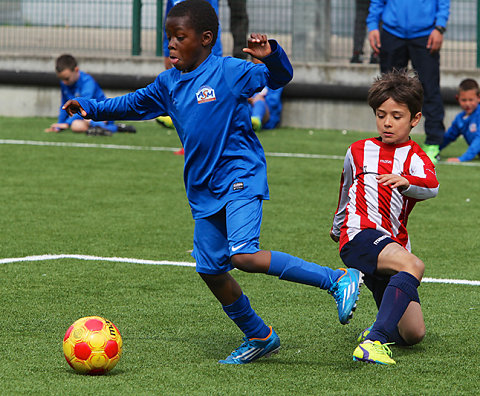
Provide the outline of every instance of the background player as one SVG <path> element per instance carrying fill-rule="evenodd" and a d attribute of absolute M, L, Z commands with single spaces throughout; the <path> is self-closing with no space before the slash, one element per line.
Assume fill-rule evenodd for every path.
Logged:
<path fill-rule="evenodd" d="M 341 181 L 339 202 L 330 235 L 333 240 L 340 243 L 340 256 L 347 266 L 359 269 L 364 275 L 364 282 L 371 291 L 379 309 L 375 323 L 358 337 L 360 344 L 353 353 L 354 360 L 383 364 L 394 364 L 388 344 L 411 345 L 421 342 L 426 331 L 417 289 L 424 274 L 424 263 L 410 252 L 410 242 L 406 227 L 409 214 L 417 201 L 435 197 L 439 187 L 434 166 L 426 154 L 409 136 L 410 130 L 420 122 L 423 97 L 422 85 L 418 79 L 405 71 L 385 73 L 375 81 L 369 91 L 368 102 L 374 111 L 379 137 L 357 141 L 350 146 L 346 154 Z"/>
<path fill-rule="evenodd" d="M 439 146 L 442 142 L 445 129 L 443 122 L 444 116 L 444 108 L 440 90 L 440 52 L 443 42 L 443 37 L 449 16 L 450 0 L 424 0 L 420 3 L 416 0 L 371 0 L 367 20 L 367 25 L 369 33 L 369 40 L 372 50 L 380 55 L 380 71 L 384 73 L 396 69 L 407 68 L 409 60 L 416 71 L 423 86 L 425 99 L 422 112 L 425 118 L 424 126 L 426 137 L 423 148 L 434 164 L 439 151 Z"/>
<path fill-rule="evenodd" d="M 135 133 L 136 129 L 132 126 L 123 124 L 114 124 L 113 121 L 109 122 L 100 122 L 85 120 L 78 114 L 70 116 L 67 113 L 62 107 L 68 100 L 78 97 L 84 97 L 99 100 L 105 100 L 106 97 L 98 84 L 93 77 L 79 69 L 76 59 L 71 54 L 64 54 L 57 58 L 55 67 L 57 76 L 60 80 L 61 94 L 61 107 L 59 112 L 58 121 L 45 130 L 45 132 L 58 132 L 70 128 L 73 132 L 86 133 L 90 135 L 95 135 L 110 136 L 116 132 L 124 132 Z"/>
<path fill-rule="evenodd" d="M 466 152 L 459 157 L 448 158 L 447 162 L 460 162 L 471 161 L 480 154 L 480 133 L 478 129 L 480 125 L 480 110 L 478 106 L 480 99 L 478 83 L 473 79 L 465 79 L 460 84 L 458 89 L 457 100 L 462 110 L 455 118 L 450 127 L 444 135 L 443 143 L 439 146 L 441 150 L 457 139 L 462 134 L 469 146 Z"/>
<path fill-rule="evenodd" d="M 244 342 L 220 364 L 245 364 L 278 351 L 280 344 L 279 335 L 256 314 L 239 285 L 229 272 L 234 268 L 249 272 L 273 275 L 285 280 L 316 286 L 330 292 L 335 298 L 341 323 L 347 323 L 355 307 L 359 289 L 359 272 L 355 270 L 333 270 L 280 252 L 259 250 L 259 241 L 263 200 L 269 198 L 265 157 L 262 146 L 252 128 L 247 99 L 267 85 L 277 89 L 289 82 L 293 73 L 291 65 L 283 49 L 274 41 L 261 34 L 252 34 L 245 52 L 264 61 L 259 66 L 241 59 L 216 57 L 211 51 L 218 35 L 218 19 L 214 9 L 205 0 L 185 0 L 172 8 L 166 19 L 166 29 L 169 40 L 170 60 L 175 67 L 160 74 L 152 84 L 133 93 L 101 102 L 81 98 L 67 102 L 64 108 L 71 114 L 80 111 L 82 115 L 98 119 L 148 119 L 167 114 L 171 116 L 185 151 L 184 179 L 187 195 L 195 222 L 193 256 L 196 261 L 196 270 L 219 301 L 228 317 L 233 320 L 245 335 Z"/>

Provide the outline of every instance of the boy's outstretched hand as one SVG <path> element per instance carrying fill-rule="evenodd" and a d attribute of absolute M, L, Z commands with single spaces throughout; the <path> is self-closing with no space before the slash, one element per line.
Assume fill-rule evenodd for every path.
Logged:
<path fill-rule="evenodd" d="M 248 41 L 248 48 L 243 48 L 243 52 L 247 53 L 256 58 L 261 59 L 271 54 L 272 50 L 267 38 L 267 35 L 263 34 L 256 33 L 252 33 Z"/>
<path fill-rule="evenodd" d="M 62 107 L 63 111 L 64 110 L 71 116 L 79 112 L 80 110 L 80 115 L 85 118 L 87 115 L 86 111 L 80 106 L 77 100 L 68 100 Z"/>

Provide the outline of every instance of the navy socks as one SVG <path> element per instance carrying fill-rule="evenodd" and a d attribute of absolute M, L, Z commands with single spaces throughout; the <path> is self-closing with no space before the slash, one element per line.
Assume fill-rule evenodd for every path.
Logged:
<path fill-rule="evenodd" d="M 395 342 L 400 345 L 405 345 L 405 341 L 403 340 L 398 332 L 397 325 L 411 301 L 420 302 L 417 288 L 420 284 L 417 278 L 409 273 L 402 271 L 391 277 L 389 282 L 385 290 L 379 309 L 376 320 L 371 331 L 365 339 L 377 340 L 382 343 Z"/>
<path fill-rule="evenodd" d="M 318 287 L 322 289 L 327 290 L 344 274 L 344 270 L 335 270 L 309 262 L 282 252 L 271 251 L 271 261 L 268 273 L 270 275 L 278 276 L 281 279 Z"/>
<path fill-rule="evenodd" d="M 240 298 L 232 304 L 226 306 L 222 306 L 225 312 L 235 323 L 245 335 L 248 338 L 265 338 L 270 334 L 270 329 L 256 313 L 251 307 L 248 297 L 242 293 Z"/>

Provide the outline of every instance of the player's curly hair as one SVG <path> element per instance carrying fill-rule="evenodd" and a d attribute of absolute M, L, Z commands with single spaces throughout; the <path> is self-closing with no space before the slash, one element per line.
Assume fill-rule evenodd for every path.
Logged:
<path fill-rule="evenodd" d="M 213 7 L 206 0 L 185 0 L 175 5 L 168 14 L 167 17 L 183 17 L 188 16 L 194 30 L 199 34 L 201 34 L 206 31 L 210 31 L 213 33 L 212 46 L 214 45 L 217 39 L 219 26 L 218 17 Z"/>
<path fill-rule="evenodd" d="M 393 71 L 385 73 L 376 78 L 368 92 L 367 102 L 375 113 L 382 103 L 391 98 L 396 102 L 407 106 L 411 114 L 411 118 L 421 111 L 423 103 L 423 87 L 416 73 L 412 70 L 403 69 L 399 70 L 394 69 Z"/>

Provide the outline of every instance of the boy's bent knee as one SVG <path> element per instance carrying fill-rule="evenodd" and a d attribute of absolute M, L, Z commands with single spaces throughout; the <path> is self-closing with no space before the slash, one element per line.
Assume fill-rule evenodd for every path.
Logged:
<path fill-rule="evenodd" d="M 400 333 L 407 345 L 414 345 L 419 343 L 422 341 L 426 334 L 426 330 L 425 326 L 420 326 L 412 328 L 411 328 L 404 332 L 404 334 Z"/>
<path fill-rule="evenodd" d="M 231 257 L 231 260 L 234 267 L 240 270 L 247 272 L 257 272 L 253 270 L 255 269 L 253 254 L 236 254 Z"/>
<path fill-rule="evenodd" d="M 384 248 L 378 257 L 377 269 L 382 273 L 392 274 L 404 271 L 409 273 L 416 277 L 420 282 L 423 276 L 425 268 L 424 262 L 407 250 L 396 243 L 391 243 Z"/>
<path fill-rule="evenodd" d="M 238 269 L 246 272 L 255 273 L 267 273 L 270 265 L 271 253 L 268 251 L 259 251 L 255 253 L 246 253 L 236 254 L 231 257 L 231 261 L 234 267 Z"/>

